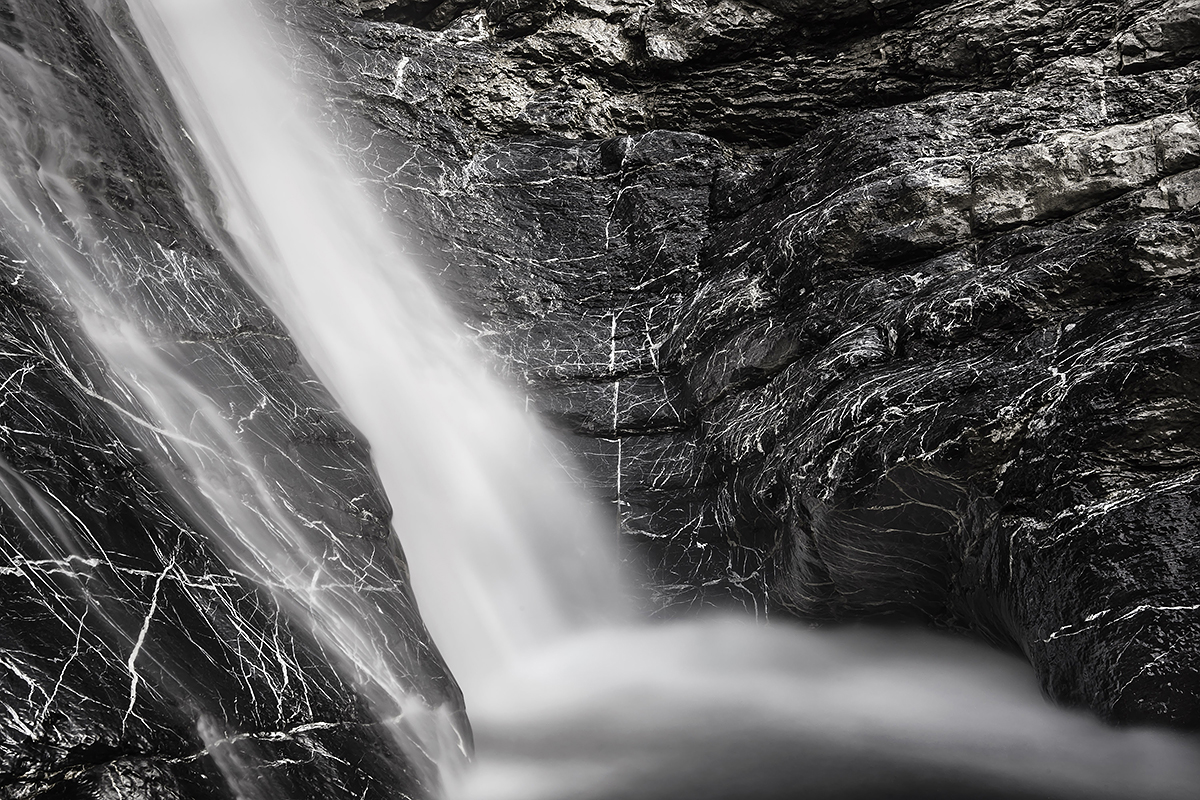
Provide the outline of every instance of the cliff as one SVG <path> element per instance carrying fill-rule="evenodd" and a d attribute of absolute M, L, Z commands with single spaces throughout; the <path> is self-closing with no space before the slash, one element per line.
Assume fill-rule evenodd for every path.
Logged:
<path fill-rule="evenodd" d="M 959 2 L 515 0 L 416 2 L 287 3 L 280 13 L 319 42 L 308 68 L 355 126 L 347 141 L 479 337 L 586 464 L 587 480 L 617 508 L 630 562 L 641 565 L 656 608 L 665 615 L 726 603 L 814 620 L 908 619 L 977 636 L 1026 654 L 1051 697 L 1116 720 L 1200 724 L 1200 565 L 1197 400 L 1200 307 L 1196 203 L 1200 201 L 1200 4 L 1193 2 Z"/>

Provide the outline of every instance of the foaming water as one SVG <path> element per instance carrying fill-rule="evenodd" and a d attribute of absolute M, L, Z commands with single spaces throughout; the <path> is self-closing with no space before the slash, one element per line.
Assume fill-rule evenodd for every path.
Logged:
<path fill-rule="evenodd" d="M 539 654 L 472 708 L 480 760 L 455 800 L 558 800 L 562 798 L 639 800 L 769 798 L 1017 798 L 1192 798 L 1200 796 L 1200 751 L 1193 740 L 1148 730 L 1115 731 L 1086 714 L 1050 707 L 1041 696 L 1027 664 L 971 643 L 901 630 L 815 631 L 787 625 L 759 626 L 740 618 L 718 618 L 582 636 Z"/>

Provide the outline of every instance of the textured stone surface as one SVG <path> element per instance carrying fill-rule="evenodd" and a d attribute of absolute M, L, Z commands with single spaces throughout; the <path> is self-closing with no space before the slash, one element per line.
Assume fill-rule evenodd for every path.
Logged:
<path fill-rule="evenodd" d="M 899 617 L 974 634 L 1026 654 L 1051 696 L 1115 719 L 1200 724 L 1200 487 L 1196 432 L 1200 141 L 1197 3 L 974 0 L 907 2 L 544 0 L 334 3 L 278 2 L 277 9 L 318 43 L 307 65 L 355 127 L 348 139 L 394 214 L 411 225 L 413 250 L 426 254 L 478 336 L 578 453 L 594 486 L 610 498 L 662 613 L 726 602 L 822 620 Z"/>
<path fill-rule="evenodd" d="M 167 488 L 173 442 L 86 337 L 68 303 L 61 273 L 44 269 L 61 256 L 124 299 L 129 318 L 155 343 L 157 353 L 206 390 L 264 480 L 330 559 L 354 571 L 354 585 L 408 634 L 391 643 L 408 681 L 432 703 L 461 701 L 421 624 L 388 523 L 390 510 L 375 478 L 366 447 L 338 412 L 278 323 L 223 259 L 201 224 L 212 198 L 183 181 L 195 154 L 165 146 L 179 124 L 139 75 L 148 63 L 118 4 L 15 0 L 0 3 L 0 197 L 0 599 L 0 796 L 10 798 L 408 797 L 423 793 L 418 777 L 318 640 L 207 535 L 201 506 Z"/>

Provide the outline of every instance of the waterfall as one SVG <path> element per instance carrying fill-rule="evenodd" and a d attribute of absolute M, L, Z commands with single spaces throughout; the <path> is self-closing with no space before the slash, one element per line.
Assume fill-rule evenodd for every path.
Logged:
<path fill-rule="evenodd" d="M 50 296 L 67 304 L 92 353 L 71 354 L 86 365 L 77 374 L 69 356 L 59 356 L 61 371 L 82 393 L 107 407 L 128 440 L 136 442 L 183 513 L 209 535 L 236 575 L 248 575 L 270 594 L 298 627 L 310 631 L 331 661 L 393 735 L 420 787 L 444 785 L 469 753 L 469 734 L 436 676 L 423 672 L 426 657 L 412 642 L 420 624 L 402 604 L 404 577 L 394 574 L 395 562 L 372 547 L 341 543 L 326 521 L 310 517 L 278 487 L 293 464 L 273 471 L 265 465 L 272 459 L 293 461 L 276 432 L 256 427 L 255 413 L 266 412 L 267 394 L 234 425 L 227 412 L 244 404 L 238 390 L 196 364 L 172 326 L 181 321 L 201 335 L 205 319 L 188 319 L 189 313 L 221 315 L 202 299 L 192 311 L 173 294 L 204 273 L 186 250 L 138 239 L 135 220 L 91 190 L 108 168 L 73 113 L 69 81 L 79 76 L 54 70 L 31 51 L 0 47 L 0 140 L 5 162 L 0 177 L 0 209 L 16 265 Z M 131 627 L 118 595 L 81 582 L 79 588 L 105 623 L 130 637 L 132 647 L 126 662 L 131 680 L 122 728 L 135 718 L 140 696 L 165 690 L 200 719 L 199 732 L 210 753 L 226 771 L 236 793 L 253 782 L 267 798 L 279 795 L 244 762 L 251 745 L 235 745 L 237 731 L 226 731 L 225 720 L 209 718 L 214 706 L 184 666 L 152 652 L 148 639 L 164 582 L 173 577 L 182 547 L 162 544 L 162 563 L 144 619 Z M 110 22 L 114 46 L 122 52 L 124 87 L 150 120 L 195 224 L 236 263 L 242 256 L 209 202 L 202 171 L 192 162 L 151 76 L 120 24 L 124 5 L 102 1 L 90 4 L 96 18 Z M 5 463 L 3 500 L 48 556 L 87 564 L 106 550 L 82 525 L 64 517 L 37 488 Z M 139 660 L 152 662 L 164 685 L 150 686 L 143 679 Z M 108 370 L 87 372 L 86 361 L 98 356 Z M 414 419 L 397 403 L 398 419 Z M 243 226 L 257 230 L 258 219 Z"/>
<path fill-rule="evenodd" d="M 456 327 L 334 156 L 262 32 L 261 23 L 245 0 L 135 0 L 140 23 L 212 167 L 248 277 L 267 298 L 372 446 L 412 568 L 425 619 L 463 688 L 481 738 L 481 765 L 458 791 L 467 798 L 616 797 L 793 796 L 799 782 L 814 796 L 884 792 L 908 775 L 912 793 L 982 795 L 1037 792 L 1066 797 L 1185 792 L 1189 748 L 1147 733 L 1120 736 L 1085 718 L 1047 708 L 1022 664 L 957 644 L 865 634 L 822 636 L 782 626 L 769 629 L 730 619 L 648 628 L 612 625 L 626 618 L 611 548 L 596 517 L 557 472 L 548 442 L 456 339 Z"/>
<path fill-rule="evenodd" d="M 355 425 L 372 443 L 375 464 L 389 495 L 425 622 L 467 696 L 522 654 L 574 631 L 617 622 L 628 614 L 602 517 L 570 487 L 553 444 L 485 370 L 451 318 L 337 158 L 251 3 L 240 0 L 88 0 L 85 7 L 107 24 L 124 86 L 149 127 L 186 207 L 187 221 L 274 310 Z M 331 543 L 327 523 L 306 518 L 259 464 L 282 453 L 280 442 L 250 440 L 241 430 L 256 412 L 250 408 L 235 427 L 224 412 L 242 400 L 188 368 L 153 313 L 142 319 L 131 285 L 164 269 L 188 273 L 187 257 L 168 246 L 148 255 L 127 242 L 119 208 L 97 212 L 80 175 L 104 171 L 73 122 L 59 77 L 25 53 L 6 49 L 4 115 L 8 172 L 0 180 L 0 198 L 18 249 L 73 310 L 85 337 L 120 381 L 117 400 L 103 396 L 158 467 L 160 478 L 238 570 L 249 574 L 314 635 L 380 719 L 389 725 L 425 787 L 448 784 L 470 747 L 451 706 L 440 703 L 405 630 L 416 623 L 400 609 L 381 607 L 369 590 L 394 581 L 385 564 Z M 219 724 L 205 719 L 199 732 L 235 787 L 248 785 L 244 756 L 230 749 Z M 84 553 L 67 528 L 50 521 L 44 548 Z M 141 624 L 130 659 L 132 712 L 140 676 L 134 666 L 149 624 Z M 122 22 L 131 13 L 141 37 L 133 42 Z M 188 131 L 177 129 L 173 107 L 183 115 Z M 143 42 L 155 63 L 144 63 Z"/>
<path fill-rule="evenodd" d="M 117 0 L 87 0 L 123 55 L 123 79 L 151 126 L 193 226 L 266 301 L 372 448 L 428 628 L 459 681 L 480 736 L 478 768 L 460 780 L 468 735 L 406 641 L 404 609 L 380 605 L 370 590 L 397 580 L 377 562 L 331 543 L 325 524 L 306 519 L 260 465 L 277 444 L 249 442 L 224 415 L 222 387 L 205 382 L 135 313 L 125 292 L 151 256 L 179 271 L 189 268 L 169 246 L 149 255 L 121 248 L 118 209 L 95 210 L 79 187 L 80 177 L 100 171 L 55 113 L 59 78 L 15 50 L 3 50 L 2 143 L 8 160 L 0 189 L 6 225 L 23 255 L 69 304 L 87 338 L 121 383 L 117 388 L 85 387 L 123 419 L 175 494 L 231 559 L 309 627 L 341 672 L 390 728 L 427 789 L 474 800 L 584 798 L 929 796 L 1190 797 L 1200 776 L 1195 742 L 1154 731 L 1113 731 L 1081 715 L 1047 707 L 1020 662 L 962 643 L 892 632 L 816 632 L 725 617 L 667 625 L 634 624 L 604 516 L 566 480 L 557 448 L 481 364 L 449 315 L 335 153 L 249 0 L 129 0 L 128 8 L 155 63 L 148 68 L 118 23 L 127 6 Z M 233 735 L 205 717 L 198 732 L 236 794 L 284 800 L 282 792 L 252 779 L 254 753 L 236 749 Z M 51 548 L 75 545 L 67 527 L 37 521 L 54 517 L 15 477 L 0 488 Z M 180 132 L 152 73 L 162 74 L 188 128 Z M 33 108 L 45 109 L 40 128 L 28 124 Z"/>
<path fill-rule="evenodd" d="M 336 156 L 326 133 L 316 124 L 251 4 L 241 0 L 135 0 L 131 5 L 192 130 L 207 156 L 224 203 L 225 224 L 240 248 L 229 256 L 270 303 L 355 424 L 372 443 L 374 459 L 395 508 L 395 524 L 410 563 L 425 620 L 461 684 L 468 687 L 518 653 L 580 626 L 617 620 L 623 613 L 622 594 L 601 517 L 572 492 L 552 457 L 553 445 L 484 368 L 459 335 L 460 330 Z M 224 42 L 219 54 L 210 44 Z"/>

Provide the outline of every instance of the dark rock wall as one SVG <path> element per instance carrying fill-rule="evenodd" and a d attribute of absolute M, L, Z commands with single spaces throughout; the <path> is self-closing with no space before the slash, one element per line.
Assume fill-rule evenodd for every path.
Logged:
<path fill-rule="evenodd" d="M 418 797 L 425 788 L 318 641 L 210 539 L 198 508 L 167 488 L 162 467 L 173 445 L 84 335 L 62 293 L 61 276 L 43 269 L 58 250 L 127 302 L 126 312 L 165 357 L 207 390 L 290 512 L 307 520 L 328 555 L 362 567 L 355 580 L 408 635 L 393 644 L 413 686 L 431 702 L 459 702 L 456 688 L 424 632 L 388 522 L 390 511 L 363 444 L 303 362 L 280 324 L 239 279 L 198 222 L 197 209 L 212 208 L 195 154 L 173 133 L 181 127 L 120 5 L 66 0 L 0 0 L 0 158 L 3 204 L 0 243 L 0 798 L 119 798 Z"/>
<path fill-rule="evenodd" d="M 1200 305 L 1197 229 L 1200 197 L 1200 3 L 962 0 L 943 2 L 520 0 L 424 2 L 296 0 L 276 8 L 319 44 L 307 65 L 355 127 L 349 142 L 484 344 L 581 456 L 593 484 L 615 503 L 626 538 L 663 613 L 729 602 L 821 620 L 902 617 L 977 635 L 1027 654 L 1051 696 L 1115 719 L 1200 724 L 1200 486 L 1196 419 Z"/>

